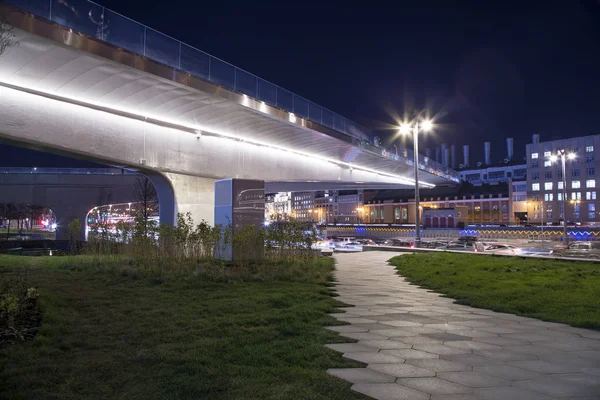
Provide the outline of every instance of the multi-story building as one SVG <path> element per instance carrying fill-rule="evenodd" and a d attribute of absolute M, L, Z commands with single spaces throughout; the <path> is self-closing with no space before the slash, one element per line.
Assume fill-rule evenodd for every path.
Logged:
<path fill-rule="evenodd" d="M 526 178 L 516 180 L 511 180 L 509 183 L 509 196 L 510 200 L 509 207 L 509 212 L 511 220 L 511 223 L 521 223 L 529 220 L 527 210 L 528 203 L 527 198 L 527 182 Z"/>
<path fill-rule="evenodd" d="M 291 192 L 291 216 L 296 219 L 300 221 L 304 221 L 308 222 L 315 221 L 316 217 L 314 214 L 314 209 L 315 191 L 303 191 L 301 192 Z"/>
<path fill-rule="evenodd" d="M 539 142 L 539 136 L 534 135 L 533 143 L 526 146 L 528 171 L 527 178 L 527 210 L 531 223 L 551 223 L 558 224 L 565 220 L 569 223 L 595 224 L 600 218 L 598 213 L 600 204 L 597 200 L 596 177 L 596 171 L 600 171 L 600 135 L 596 135 L 544 142 Z M 574 159 L 566 159 L 566 173 L 564 179 L 567 187 L 563 187 L 562 164 L 560 157 L 556 160 L 551 156 L 556 156 L 560 150 L 564 150 L 568 154 L 574 154 Z"/>
<path fill-rule="evenodd" d="M 509 224 L 511 220 L 509 190 L 507 184 L 500 184 L 492 186 L 487 185 L 469 193 L 463 193 L 459 187 L 441 189 L 436 192 L 431 189 L 430 194 L 423 194 L 420 205 L 423 209 L 447 209 L 461 207 L 465 207 L 468 223 L 495 224 Z M 415 224 L 415 207 L 414 196 L 410 198 L 410 191 L 381 191 L 376 196 L 366 202 L 364 206 L 366 223 Z M 442 226 L 441 222 L 431 221 L 439 227 L 448 227 L 448 225 Z"/>
<path fill-rule="evenodd" d="M 508 182 L 509 179 L 525 179 L 527 171 L 527 164 L 520 164 L 512 165 L 504 165 L 480 168 L 476 169 L 468 169 L 458 171 L 461 180 L 468 182 L 474 185 L 479 185 L 489 183 Z"/>
<path fill-rule="evenodd" d="M 292 217 L 300 221 L 313 222 L 321 224 L 338 223 L 355 223 L 360 222 L 360 212 L 362 209 L 363 195 L 363 191 L 344 191 L 330 190 L 317 192 L 310 191 L 296 192 L 286 192 L 273 194 L 266 196 L 266 211 L 267 219 L 271 220 L 284 219 L 288 217 Z"/>
<path fill-rule="evenodd" d="M 284 220 L 291 217 L 292 205 L 292 197 L 291 192 L 281 192 L 273 194 L 265 196 L 266 216 L 266 220 Z"/>

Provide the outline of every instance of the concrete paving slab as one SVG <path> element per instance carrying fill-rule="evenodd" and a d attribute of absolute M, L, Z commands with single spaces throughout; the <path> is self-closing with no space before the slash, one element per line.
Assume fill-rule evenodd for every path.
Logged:
<path fill-rule="evenodd" d="M 378 372 L 372 369 L 362 368 L 343 368 L 339 369 L 330 369 L 326 372 L 331 375 L 352 383 L 392 383 L 397 379 L 395 377 Z"/>
<path fill-rule="evenodd" d="M 394 349 L 392 350 L 381 350 L 382 353 L 388 354 L 404 359 L 412 359 L 433 358 L 439 358 L 440 355 L 412 349 Z"/>
<path fill-rule="evenodd" d="M 398 378 L 396 382 L 397 384 L 415 389 L 428 394 L 447 394 L 472 393 L 472 388 L 435 377 L 426 377 L 424 378 Z"/>
<path fill-rule="evenodd" d="M 431 370 L 420 368 L 406 363 L 404 364 L 369 364 L 367 368 L 373 369 L 379 372 L 389 375 L 397 377 L 431 377 L 435 376 L 436 372 Z"/>
<path fill-rule="evenodd" d="M 429 395 L 407 387 L 391 383 L 386 384 L 354 384 L 351 389 L 358 392 L 378 400 L 428 400 L 430 396 Z"/>
<path fill-rule="evenodd" d="M 494 387 L 490 388 L 474 389 L 474 394 L 485 400 L 552 400 L 556 400 L 556 397 L 552 397 L 536 392 L 531 391 L 516 387 Z"/>
<path fill-rule="evenodd" d="M 344 353 L 343 358 L 368 364 L 375 363 L 401 363 L 405 361 L 402 358 L 391 354 L 386 354 L 375 351 L 370 351 L 366 352 L 358 352 Z"/>
<path fill-rule="evenodd" d="M 413 346 L 410 344 L 392 340 L 362 340 L 358 342 L 359 345 L 372 348 L 376 348 L 380 350 L 395 349 L 405 349 L 410 348 Z"/>
<path fill-rule="evenodd" d="M 463 371 L 472 370 L 472 367 L 468 365 L 450 361 L 442 359 L 408 359 L 405 364 L 413 365 L 418 367 L 436 372 L 442 372 Z"/>
<path fill-rule="evenodd" d="M 442 379 L 470 387 L 478 388 L 483 387 L 487 387 L 510 386 L 510 381 L 477 371 L 464 371 L 462 372 L 446 372 L 438 373 L 436 376 Z"/>
<path fill-rule="evenodd" d="M 526 380 L 539 379 L 545 376 L 544 375 L 533 371 L 515 367 L 506 365 L 498 365 L 494 366 L 489 366 L 473 367 L 473 371 L 479 372 L 494 376 L 511 381 Z"/>

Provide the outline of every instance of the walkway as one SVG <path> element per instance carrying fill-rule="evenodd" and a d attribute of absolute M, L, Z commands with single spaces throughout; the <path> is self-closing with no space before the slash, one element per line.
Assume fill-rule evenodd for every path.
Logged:
<path fill-rule="evenodd" d="M 385 262 L 395 254 L 390 252 L 367 252 L 348 254 L 337 254 L 337 300 L 356 306 L 343 309 L 347 312 L 334 314 L 337 319 L 352 324 L 328 328 L 359 342 L 350 344 L 332 344 L 327 346 L 344 354 L 344 358 L 369 364 L 366 368 L 350 369 L 330 369 L 328 373 L 354 383 L 351 389 L 377 399 L 411 400 L 430 399 L 528 399 L 600 399 L 600 332 L 582 329 L 455 304 L 453 300 L 411 285 Z"/>

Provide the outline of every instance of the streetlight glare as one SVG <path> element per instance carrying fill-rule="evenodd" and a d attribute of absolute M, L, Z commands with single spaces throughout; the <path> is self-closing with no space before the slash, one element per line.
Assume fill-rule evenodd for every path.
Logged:
<path fill-rule="evenodd" d="M 550 157 L 550 161 L 552 162 L 556 162 L 558 159 L 559 158 L 555 155 L 553 155 Z"/>
<path fill-rule="evenodd" d="M 422 123 L 422 129 L 425 131 L 431 131 L 433 128 L 433 124 L 431 120 L 424 120 Z"/>
<path fill-rule="evenodd" d="M 411 130 L 411 128 L 409 124 L 402 124 L 400 127 L 400 133 L 403 134 L 409 134 Z"/>
<path fill-rule="evenodd" d="M 575 159 L 576 158 L 576 154 L 574 153 L 569 153 L 567 156 L 568 159 L 571 160 Z"/>

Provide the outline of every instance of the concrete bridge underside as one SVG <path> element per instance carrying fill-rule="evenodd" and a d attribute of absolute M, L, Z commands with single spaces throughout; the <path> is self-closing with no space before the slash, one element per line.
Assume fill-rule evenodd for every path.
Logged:
<path fill-rule="evenodd" d="M 257 179 L 275 183 L 338 184 L 347 187 L 411 187 L 412 166 L 359 148 L 340 136 L 308 127 L 308 122 L 244 96 L 205 82 L 189 85 L 192 77 L 137 55 L 126 52 L 25 14 L 12 13 L 9 22 L 19 28 L 15 30 L 19 44 L 0 57 L 0 137 L 20 145 L 85 158 L 111 165 L 141 170 L 153 180 L 161 198 L 161 222 L 173 223 L 176 212 L 191 212 L 197 220 L 213 221 L 215 180 L 227 178 Z M 423 172 L 423 187 L 449 182 L 444 178 Z"/>

